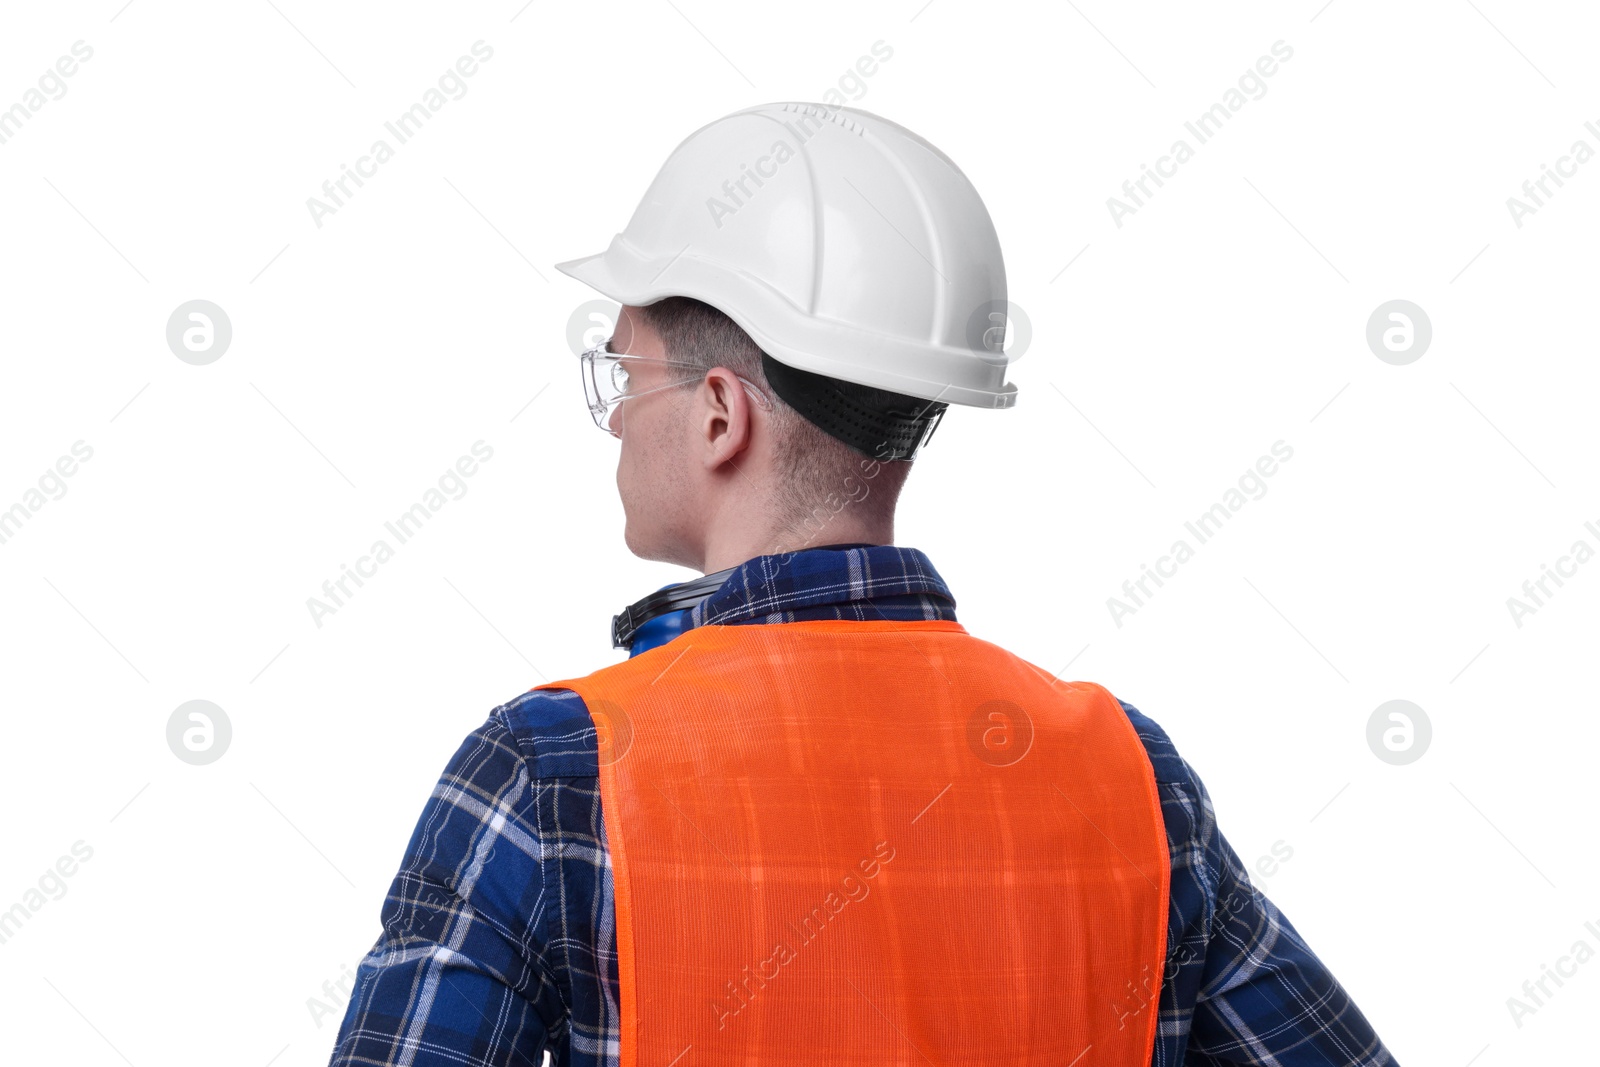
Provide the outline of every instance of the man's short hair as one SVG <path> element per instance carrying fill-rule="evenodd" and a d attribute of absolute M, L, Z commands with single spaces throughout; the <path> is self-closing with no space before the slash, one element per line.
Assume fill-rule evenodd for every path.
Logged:
<path fill-rule="evenodd" d="M 891 516 L 913 461 L 875 459 L 862 454 L 809 421 L 775 393 L 763 369 L 763 351 L 748 334 L 721 310 L 693 298 L 673 296 L 640 308 L 640 317 L 662 338 L 667 358 L 692 363 L 707 370 L 723 366 L 754 383 L 773 403 L 773 425 L 777 467 L 785 483 L 778 495 L 781 525 L 793 531 L 801 544 L 782 546 L 786 549 L 830 543 L 829 521 L 846 507 L 866 509 L 863 514 L 875 519 Z M 850 383 L 839 383 L 846 390 L 854 388 Z"/>

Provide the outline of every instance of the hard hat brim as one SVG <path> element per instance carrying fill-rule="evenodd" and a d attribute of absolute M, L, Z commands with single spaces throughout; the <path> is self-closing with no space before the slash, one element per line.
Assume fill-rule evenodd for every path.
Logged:
<path fill-rule="evenodd" d="M 986 408 L 1009 408 L 1016 403 L 1016 384 L 1004 383 L 1005 364 L 965 349 L 911 342 L 902 338 L 879 335 L 805 314 L 778 293 L 749 274 L 682 254 L 655 261 L 638 255 L 619 233 L 605 252 L 557 263 L 555 268 L 622 305 L 643 306 L 674 295 L 701 300 L 728 315 L 769 355 L 791 367 L 923 399 Z M 804 347 L 781 341 L 758 324 L 783 320 L 787 336 L 803 338 Z M 943 382 L 899 372 L 895 367 L 919 367 L 939 373 Z M 828 352 L 856 352 L 855 359 L 829 358 Z"/>

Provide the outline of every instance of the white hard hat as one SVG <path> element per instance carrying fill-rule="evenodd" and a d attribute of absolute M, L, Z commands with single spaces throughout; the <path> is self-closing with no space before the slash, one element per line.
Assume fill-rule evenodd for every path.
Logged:
<path fill-rule="evenodd" d="M 931 143 L 895 123 L 861 110 L 788 101 L 745 109 L 708 124 L 685 139 L 664 163 L 626 227 L 603 253 L 557 264 L 557 268 L 623 305 L 643 306 L 674 295 L 695 298 L 725 313 L 774 359 L 790 368 L 928 401 L 1000 408 L 1014 405 L 1016 386 L 1005 383 L 1004 331 L 1007 291 L 1003 260 L 994 226 L 978 193 L 957 166 Z"/>

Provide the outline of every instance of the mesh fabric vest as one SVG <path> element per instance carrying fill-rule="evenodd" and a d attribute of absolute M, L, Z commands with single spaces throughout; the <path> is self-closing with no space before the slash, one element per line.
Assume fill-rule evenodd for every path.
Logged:
<path fill-rule="evenodd" d="M 604 822 L 612 861 L 621 1002 L 621 1056 L 624 1067 L 720 1065 L 1148 1065 L 1165 947 L 1169 859 L 1153 773 L 1135 731 L 1115 699 L 1097 684 L 1063 682 L 950 621 L 830 621 L 699 626 L 671 642 L 585 677 L 546 684 L 579 692 L 596 723 Z"/>

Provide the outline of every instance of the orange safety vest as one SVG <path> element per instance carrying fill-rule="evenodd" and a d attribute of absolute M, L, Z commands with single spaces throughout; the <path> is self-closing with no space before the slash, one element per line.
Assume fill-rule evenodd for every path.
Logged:
<path fill-rule="evenodd" d="M 1150 1063 L 1165 950 L 1170 858 L 1152 768 L 1132 725 L 1110 692 L 1092 683 L 1062 682 L 950 621 L 829 621 L 705 626 L 590 676 L 542 684 L 580 693 L 596 725 L 604 822 L 613 869 L 623 1067 L 802 1064 L 857 1065 L 1144 1065 Z"/>

